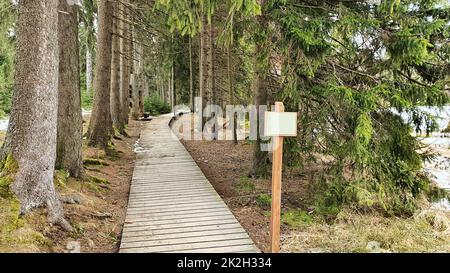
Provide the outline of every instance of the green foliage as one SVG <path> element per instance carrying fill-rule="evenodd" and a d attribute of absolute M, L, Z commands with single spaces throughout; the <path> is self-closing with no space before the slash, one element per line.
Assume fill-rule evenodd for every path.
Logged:
<path fill-rule="evenodd" d="M 57 170 L 56 169 L 54 176 L 54 182 L 55 186 L 60 187 L 65 187 L 67 183 L 68 178 L 70 177 L 70 173 L 67 170 L 61 169 Z"/>
<path fill-rule="evenodd" d="M 94 94 L 93 93 L 91 89 L 91 92 L 82 91 L 81 94 L 81 107 L 86 110 L 88 110 L 92 109 L 93 105 Z"/>
<path fill-rule="evenodd" d="M 312 223 L 313 220 L 311 216 L 307 212 L 300 210 L 289 210 L 285 212 L 282 212 L 281 217 L 281 222 L 290 226 L 291 227 L 296 228 L 300 228 L 306 226 L 311 223 Z"/>
<path fill-rule="evenodd" d="M 11 107 L 11 101 L 13 88 L 15 45 L 16 39 L 14 32 L 16 16 L 16 6 L 12 4 L 10 0 L 0 0 L 0 118 L 1 118 L 10 113 Z"/>
<path fill-rule="evenodd" d="M 11 110 L 12 96 L 12 90 L 8 89 L 3 90 L 5 91 L 0 91 L 0 118 L 4 118 L 7 114 L 9 114 Z"/>
<path fill-rule="evenodd" d="M 262 37 L 270 50 L 267 55 L 278 55 L 283 63 L 280 91 L 275 98 L 284 101 L 287 110 L 299 112 L 298 137 L 287 142 L 284 158 L 290 166 L 315 160 L 317 154 L 331 157 L 324 173 L 316 177 L 323 187 L 316 206 L 323 214 L 334 215 L 346 204 L 360 210 L 380 210 L 389 214 L 412 214 L 417 206 L 417 200 L 423 194 L 430 194 L 430 181 L 422 171 L 422 163 L 427 157 L 419 153 L 420 144 L 412 134 L 411 124 L 418 132 L 424 127 L 426 135 L 437 129 L 436 118 L 421 110 L 421 106 L 443 106 L 450 102 L 445 89 L 448 84 L 448 74 L 441 69 L 448 69 L 450 58 L 445 45 L 449 37 L 449 3 L 436 0 L 414 0 L 408 1 L 386 0 L 379 5 L 366 2 L 333 4 L 324 2 L 306 4 L 292 0 L 270 0 L 263 8 L 263 13 L 280 34 Z M 402 113 L 411 117 L 410 124 L 401 118 Z"/>
<path fill-rule="evenodd" d="M 165 0 L 157 0 L 155 7 L 168 13 L 167 22 L 170 28 L 170 32 L 179 31 L 182 36 L 188 34 L 194 37 L 203 28 L 203 17 L 206 17 L 207 22 L 211 22 L 212 15 L 214 14 L 219 4 L 217 0 L 178 1 Z M 226 25 L 227 25 L 226 29 L 230 29 L 232 27 L 234 15 L 237 12 L 242 12 L 243 15 L 248 16 L 259 15 L 261 12 L 261 8 L 257 0 L 232 0 L 230 3 Z"/>
<path fill-rule="evenodd" d="M 256 204 L 260 207 L 267 210 L 268 209 L 270 209 L 271 205 L 271 196 L 268 194 L 259 194 L 256 198 Z"/>
<path fill-rule="evenodd" d="M 144 110 L 154 116 L 167 113 L 170 113 L 171 109 L 170 105 L 166 102 L 156 95 L 152 95 L 152 96 L 147 97 L 144 102 Z"/>
<path fill-rule="evenodd" d="M 256 188 L 256 187 L 254 183 L 250 178 L 246 177 L 242 177 L 237 181 L 235 182 L 234 187 L 239 193 L 241 193 L 245 194 L 253 192 Z"/>
<path fill-rule="evenodd" d="M 1 169 L 0 178 L 0 197 L 3 198 L 11 198 L 13 197 L 13 193 L 11 191 L 10 187 L 11 185 L 14 181 L 14 177 L 17 172 L 19 168 L 17 161 L 15 160 L 11 154 L 8 154 L 6 158 L 1 164 L 0 169 Z"/>

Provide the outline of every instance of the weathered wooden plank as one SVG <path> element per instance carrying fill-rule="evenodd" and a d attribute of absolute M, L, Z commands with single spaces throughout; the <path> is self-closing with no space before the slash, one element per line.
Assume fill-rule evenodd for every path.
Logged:
<path fill-rule="evenodd" d="M 170 188 L 161 191 L 161 189 L 143 188 L 136 187 L 135 186 L 134 191 L 130 192 L 130 197 L 133 196 L 157 196 L 161 197 L 170 196 L 179 196 L 177 195 L 185 196 L 191 194 L 200 193 L 198 194 L 205 193 L 215 193 L 214 189 L 211 187 L 195 187 L 191 189 L 181 190 L 175 191 Z"/>
<path fill-rule="evenodd" d="M 215 200 L 208 200 L 208 202 L 206 202 L 202 200 L 203 201 L 192 202 L 188 203 L 188 202 L 183 203 L 169 204 L 163 204 L 151 205 L 151 207 L 158 208 L 164 208 L 164 207 L 169 209 L 182 208 L 186 209 L 195 208 L 201 205 L 205 205 L 209 207 L 214 205 L 218 202 Z M 136 209 L 140 209 L 149 207 L 149 205 L 142 204 L 144 205 L 137 206 L 137 205 L 130 206 L 127 208 L 133 210 Z"/>
<path fill-rule="evenodd" d="M 209 211 L 191 214 L 182 214 L 164 215 L 158 214 L 131 216 L 126 218 L 126 221 L 128 224 L 134 222 L 152 221 L 157 220 L 167 220 L 180 219 L 183 215 L 182 219 L 197 219 L 198 217 L 202 217 L 209 216 L 207 217 L 216 216 L 229 215 L 229 212 L 223 209 L 219 211 Z"/>
<path fill-rule="evenodd" d="M 188 244 L 192 243 L 207 242 L 212 242 L 228 240 L 247 239 L 248 244 L 251 244 L 251 242 L 248 238 L 247 234 L 240 232 L 236 233 L 228 234 L 210 235 L 207 235 L 195 237 L 176 238 L 170 239 L 164 239 L 144 241 L 134 242 L 125 242 L 122 244 L 122 248 L 149 247 L 153 246 L 155 247 L 171 245 Z"/>
<path fill-rule="evenodd" d="M 163 197 L 160 199 L 154 197 L 142 196 L 143 195 L 139 196 L 134 195 L 129 197 L 134 199 L 130 200 L 128 204 L 129 207 L 132 207 L 136 205 L 143 204 L 147 205 L 156 204 L 154 205 L 163 204 L 176 204 L 179 202 L 184 201 L 188 201 L 207 200 L 211 198 L 220 198 L 219 196 L 215 197 L 211 194 L 207 192 L 204 192 L 204 193 L 196 195 L 194 194 L 178 196 L 177 195 L 173 196 L 167 196 Z"/>
<path fill-rule="evenodd" d="M 205 222 L 209 221 L 230 220 L 236 220 L 232 215 L 228 214 L 224 214 L 220 215 L 199 216 L 195 218 L 180 218 L 180 217 L 173 219 L 160 219 L 156 220 L 152 219 L 148 220 L 144 219 L 139 221 L 137 220 L 127 223 L 127 227 L 142 227 L 151 225 L 180 224 L 196 223 L 205 221 Z"/>
<path fill-rule="evenodd" d="M 166 253 L 175 253 L 179 252 L 188 253 L 252 253 L 259 252 L 256 247 L 252 244 L 248 244 L 250 245 L 227 246 L 204 248 L 195 249 L 195 248 L 181 250 L 171 251 L 163 251 Z"/>
<path fill-rule="evenodd" d="M 188 217 L 191 215 L 197 215 L 209 213 L 224 212 L 229 212 L 228 208 L 224 207 L 215 207 L 213 208 L 204 208 L 196 209 L 181 211 L 167 211 L 163 210 L 150 212 L 140 212 L 135 214 L 129 213 L 131 214 L 127 214 L 127 216 L 134 217 L 139 217 L 156 216 L 160 217 L 169 216 L 184 216 Z"/>
<path fill-rule="evenodd" d="M 191 250 L 202 250 L 206 252 L 208 248 L 220 248 L 225 249 L 227 246 L 232 252 L 232 246 L 248 246 L 253 244 L 250 239 L 239 239 L 208 242 L 197 242 L 181 244 L 171 245 L 153 246 L 145 247 L 125 248 L 121 248 L 121 252 L 127 253 L 156 252 L 166 252 L 170 251 L 183 252 Z"/>
<path fill-rule="evenodd" d="M 141 237 L 151 238 L 153 236 L 163 235 L 167 235 L 188 234 L 197 232 L 216 231 L 225 231 L 229 229 L 235 229 L 237 228 L 243 231 L 242 226 L 238 223 L 227 223 L 229 224 L 214 225 L 200 226 L 196 226 L 177 228 L 169 228 L 161 230 L 154 230 L 132 231 L 128 231 L 126 238 L 122 238 L 122 241 L 126 241 L 128 238 Z"/>
<path fill-rule="evenodd" d="M 151 236 L 146 234 L 139 236 L 129 236 L 125 239 L 121 241 L 124 243 L 140 242 L 147 241 L 153 241 L 169 239 L 173 239 L 192 238 L 207 236 L 217 235 L 240 234 L 244 233 L 241 227 L 236 228 L 222 229 L 200 230 L 199 231 L 183 232 L 164 234 L 151 234 Z"/>
<path fill-rule="evenodd" d="M 170 194 L 166 193 L 167 194 L 149 193 L 136 193 L 130 194 L 130 198 L 133 202 L 139 200 L 139 201 L 144 200 L 156 200 L 160 201 L 164 200 L 183 199 L 188 199 L 198 197 L 211 196 L 211 192 L 207 190 L 199 190 L 196 192 L 192 191 L 187 193 L 186 192 L 182 194 L 178 193 L 174 194 Z"/>
<path fill-rule="evenodd" d="M 212 204 L 201 204 L 197 206 L 193 207 L 180 206 L 156 207 L 157 208 L 152 207 L 136 208 L 133 209 L 128 207 L 127 214 L 142 213 L 149 212 L 147 213 L 154 212 L 170 212 L 189 211 L 207 209 L 220 208 L 224 208 L 228 209 L 228 208 L 225 204 L 221 204 L 216 203 Z"/>
<path fill-rule="evenodd" d="M 234 223 L 238 223 L 236 219 L 228 218 L 230 219 L 209 220 L 205 220 L 201 222 L 176 223 L 172 224 L 163 224 L 157 225 L 149 223 L 147 225 L 143 226 L 130 226 L 130 224 L 126 224 L 124 227 L 123 232 L 125 233 L 129 231 L 133 231 L 154 230 L 172 228 L 180 228 L 187 227 L 200 226 L 217 225 Z"/>

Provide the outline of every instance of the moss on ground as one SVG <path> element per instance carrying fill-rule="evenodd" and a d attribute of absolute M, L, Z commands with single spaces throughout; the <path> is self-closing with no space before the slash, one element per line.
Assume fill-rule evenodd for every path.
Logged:
<path fill-rule="evenodd" d="M 292 209 L 287 211 L 282 212 L 281 217 L 281 222 L 291 227 L 297 228 L 306 226 L 307 225 L 312 223 L 313 221 L 311 215 L 306 212 L 305 211 Z"/>
<path fill-rule="evenodd" d="M 20 217 L 20 203 L 15 197 L 5 198 L 0 197 L 0 253 L 11 252 L 38 252 L 49 251 L 50 247 L 50 240 L 41 233 L 36 231 L 28 224 L 28 220 L 33 217 L 39 218 L 40 216 L 34 213 L 25 217 Z M 45 217 L 41 220 L 45 221 Z"/>
<path fill-rule="evenodd" d="M 85 158 L 87 159 L 83 159 L 83 164 L 86 165 L 94 165 L 105 166 L 109 166 L 109 165 L 105 160 L 94 158 Z"/>

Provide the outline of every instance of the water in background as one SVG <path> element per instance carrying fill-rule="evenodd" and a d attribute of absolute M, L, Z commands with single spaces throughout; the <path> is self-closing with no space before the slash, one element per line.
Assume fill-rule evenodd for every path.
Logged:
<path fill-rule="evenodd" d="M 0 119 L 0 131 L 6 131 L 8 127 L 9 119 L 7 118 L 5 119 Z M 82 113 L 83 116 L 91 114 L 91 111 L 89 110 L 84 110 L 83 108 Z"/>

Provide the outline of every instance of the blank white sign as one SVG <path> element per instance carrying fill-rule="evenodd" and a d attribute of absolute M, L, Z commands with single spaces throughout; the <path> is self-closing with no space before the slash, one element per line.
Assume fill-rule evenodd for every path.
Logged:
<path fill-rule="evenodd" d="M 265 117 L 264 136 L 297 136 L 297 112 L 265 112 Z"/>

